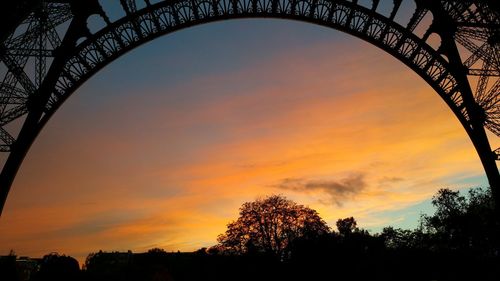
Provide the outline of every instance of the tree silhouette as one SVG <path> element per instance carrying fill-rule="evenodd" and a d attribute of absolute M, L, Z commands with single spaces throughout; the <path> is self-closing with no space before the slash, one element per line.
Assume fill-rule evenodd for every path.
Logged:
<path fill-rule="evenodd" d="M 492 198 L 491 191 L 488 189 L 475 188 L 470 190 L 467 196 L 462 196 L 459 191 L 454 191 L 447 189 L 442 189 L 433 197 L 432 202 L 437 211 L 432 215 L 426 215 L 422 217 L 422 223 L 427 233 L 432 236 L 436 247 L 447 249 L 451 249 L 473 251 L 478 251 L 490 255 L 497 255 L 500 249 L 499 244 L 499 227 L 494 210 L 494 202 Z"/>
<path fill-rule="evenodd" d="M 52 281 L 79 280 L 81 276 L 80 275 L 80 270 L 79 265 L 77 260 L 70 256 L 60 255 L 56 253 L 52 253 L 44 256 L 40 265 L 40 269 L 35 276 L 34 280 L 39 281 Z"/>
<path fill-rule="evenodd" d="M 348 217 L 350 218 L 346 218 L 337 220 L 336 225 L 340 235 L 346 236 L 358 231 L 357 224 L 356 220 L 352 217 Z"/>
<path fill-rule="evenodd" d="M 330 228 L 327 225 L 320 217 L 316 211 L 307 207 L 298 204 L 279 195 L 273 195 L 266 198 L 244 203 L 240 209 L 239 218 L 227 225 L 227 231 L 218 237 L 219 244 L 217 248 L 219 252 L 235 254 L 250 253 L 263 253 L 270 254 L 283 258 L 288 254 L 289 248 L 294 240 L 300 238 L 313 238 L 330 232 Z"/>

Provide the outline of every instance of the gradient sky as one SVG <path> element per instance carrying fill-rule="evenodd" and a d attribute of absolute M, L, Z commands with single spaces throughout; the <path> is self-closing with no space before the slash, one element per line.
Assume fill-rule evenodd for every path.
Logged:
<path fill-rule="evenodd" d="M 237 218 L 239 206 L 260 196 L 280 194 L 313 208 L 333 227 L 338 218 L 354 216 L 360 226 L 375 232 L 388 225 L 409 228 L 416 227 L 420 213 L 431 211 L 429 200 L 440 187 L 458 189 L 487 185 L 480 162 L 464 130 L 445 104 L 422 79 L 395 59 L 367 43 L 334 30 L 308 24 L 281 20 L 238 20 L 199 26 L 165 36 L 135 50 L 104 69 L 87 83 L 57 112 L 36 141 L 25 160 L 12 188 L 0 222 L 0 253 L 7 254 L 13 248 L 19 255 L 40 256 L 53 251 L 74 256 L 82 261 L 89 252 L 101 250 L 142 251 L 155 247 L 173 251 L 189 251 L 215 244 L 217 235 L 223 232 L 227 223 Z"/>

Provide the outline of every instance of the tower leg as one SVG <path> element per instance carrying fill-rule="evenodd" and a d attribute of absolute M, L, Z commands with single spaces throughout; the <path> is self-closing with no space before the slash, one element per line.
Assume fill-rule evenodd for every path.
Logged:
<path fill-rule="evenodd" d="M 497 215 L 500 221 L 500 174 L 498 168 L 496 164 L 496 155 L 492 150 L 487 137 L 484 127 L 480 126 L 480 127 L 474 129 L 475 135 L 470 137 L 472 141 L 479 156 L 484 169 L 491 189 L 492 195 L 494 202 Z"/>
<path fill-rule="evenodd" d="M 28 115 L 23 125 L 16 141 L 14 144 L 10 153 L 0 174 L 0 217 L 1 215 L 14 179 L 20 167 L 22 162 L 26 155 L 34 140 L 40 131 L 40 127 L 37 121 L 39 120 L 40 114 L 36 114 L 36 112 L 30 112 Z"/>

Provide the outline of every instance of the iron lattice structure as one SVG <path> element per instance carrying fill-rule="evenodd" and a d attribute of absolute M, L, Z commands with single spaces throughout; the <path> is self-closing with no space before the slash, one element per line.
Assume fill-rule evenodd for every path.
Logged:
<path fill-rule="evenodd" d="M 222 20 L 241 18 L 281 18 L 313 23 L 342 31 L 362 39 L 382 49 L 402 62 L 424 79 L 447 104 L 466 130 L 480 157 L 493 192 L 499 206 L 500 175 L 495 161 L 499 159 L 499 149 L 492 151 L 485 128 L 491 131 L 494 138 L 500 136 L 500 4 L 495 0 L 407 0 L 379 1 L 333 0 L 91 0 L 6 0 L 0 13 L 0 73 L 3 77 L 0 86 L 0 150 L 8 155 L 0 175 L 0 213 L 3 207 L 14 178 L 28 150 L 40 131 L 53 114 L 72 93 L 89 78 L 108 64 L 133 48 L 158 37 L 191 26 Z"/>

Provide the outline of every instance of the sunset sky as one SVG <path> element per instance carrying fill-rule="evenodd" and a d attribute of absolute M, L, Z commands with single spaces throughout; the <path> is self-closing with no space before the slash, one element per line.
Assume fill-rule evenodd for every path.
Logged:
<path fill-rule="evenodd" d="M 480 162 L 464 130 L 443 101 L 422 79 L 398 61 L 372 45 L 337 31 L 309 24 L 280 20 L 239 20 L 199 26 L 165 36 L 129 53 L 100 72 L 75 93 L 55 115 L 35 142 L 15 180 L 0 221 L 0 254 L 6 254 L 13 248 L 18 255 L 41 256 L 54 251 L 74 256 L 82 262 L 90 251 L 144 251 L 156 246 L 171 251 L 190 251 L 215 244 L 217 235 L 225 231 L 226 224 L 237 218 L 239 206 L 260 196 L 280 194 L 317 210 L 331 227 L 339 217 L 355 216 L 360 226 L 374 233 L 389 225 L 407 228 L 416 228 L 420 213 L 431 212 L 430 199 L 439 188 L 463 189 L 487 185 Z"/>

